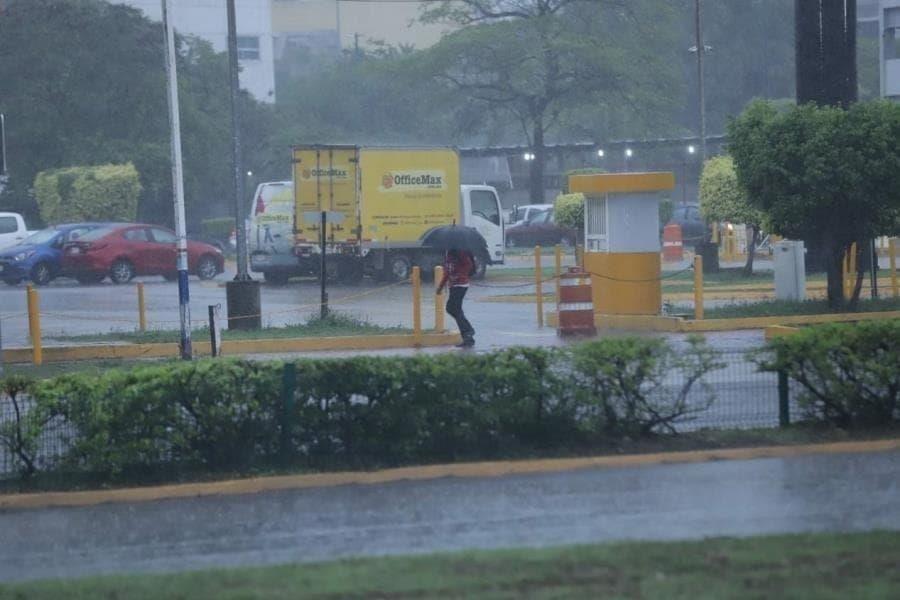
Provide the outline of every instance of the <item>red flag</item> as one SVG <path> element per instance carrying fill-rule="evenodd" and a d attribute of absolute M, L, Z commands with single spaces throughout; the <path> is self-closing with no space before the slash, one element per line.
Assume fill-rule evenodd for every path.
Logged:
<path fill-rule="evenodd" d="M 255 209 L 255 216 L 265 212 L 265 204 L 262 195 L 260 194 L 257 199 Z"/>

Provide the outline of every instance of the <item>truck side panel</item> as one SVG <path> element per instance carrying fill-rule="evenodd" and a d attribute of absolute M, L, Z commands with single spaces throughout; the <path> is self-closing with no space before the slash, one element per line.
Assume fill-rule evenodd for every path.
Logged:
<path fill-rule="evenodd" d="M 294 147 L 293 152 L 293 169 L 295 208 L 294 236 L 298 243 L 317 243 L 319 236 L 318 223 L 305 223 L 303 212 L 338 211 L 344 214 L 344 222 L 329 224 L 328 241 L 332 243 L 357 242 L 358 219 L 357 186 L 358 152 L 355 147 L 337 146 L 333 147 Z"/>
<path fill-rule="evenodd" d="M 455 149 L 360 149 L 361 207 L 362 240 L 372 247 L 414 244 L 430 229 L 436 226 L 461 223 L 459 193 L 460 185 L 459 158 Z"/>

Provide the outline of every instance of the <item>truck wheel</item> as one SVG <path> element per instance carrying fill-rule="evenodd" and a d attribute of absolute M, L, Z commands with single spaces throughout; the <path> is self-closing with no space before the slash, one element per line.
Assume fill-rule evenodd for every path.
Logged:
<path fill-rule="evenodd" d="M 273 271 L 264 271 L 263 276 L 266 282 L 267 283 L 272 285 L 281 286 L 287 284 L 289 279 L 289 275 L 283 272 Z"/>
<path fill-rule="evenodd" d="M 355 260 L 347 260 L 338 265 L 338 278 L 341 283 L 352 285 L 359 285 L 363 279 L 364 273 L 362 262 Z"/>
<path fill-rule="evenodd" d="M 411 260 L 405 254 L 395 253 L 388 256 L 385 262 L 386 279 L 390 281 L 403 281 L 410 277 L 412 266 Z"/>

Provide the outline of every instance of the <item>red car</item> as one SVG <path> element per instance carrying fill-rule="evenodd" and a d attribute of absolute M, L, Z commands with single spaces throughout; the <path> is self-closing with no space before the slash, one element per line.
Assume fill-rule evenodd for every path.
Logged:
<path fill-rule="evenodd" d="M 171 230 L 156 225 L 136 224 L 112 224 L 88 232 L 75 241 L 66 244 L 63 250 L 62 269 L 65 274 L 75 277 L 81 283 L 98 283 L 108 275 L 114 284 L 126 283 L 137 275 L 161 275 L 170 280 L 177 278 L 176 251 L 177 236 Z M 206 243 L 188 241 L 188 271 L 205 280 L 211 279 L 224 271 L 224 258 L 220 250 Z"/>

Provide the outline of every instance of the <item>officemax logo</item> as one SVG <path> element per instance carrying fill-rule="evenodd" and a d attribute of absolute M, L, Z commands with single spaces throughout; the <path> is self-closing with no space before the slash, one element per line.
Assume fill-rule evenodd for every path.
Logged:
<path fill-rule="evenodd" d="M 382 176 L 381 191 L 402 192 L 420 190 L 443 190 L 445 187 L 445 175 L 443 171 L 401 171 L 387 172 Z"/>
<path fill-rule="evenodd" d="M 331 168 L 309 168 L 303 169 L 301 174 L 303 179 L 320 178 L 347 179 L 349 175 L 347 167 L 333 167 Z"/>

